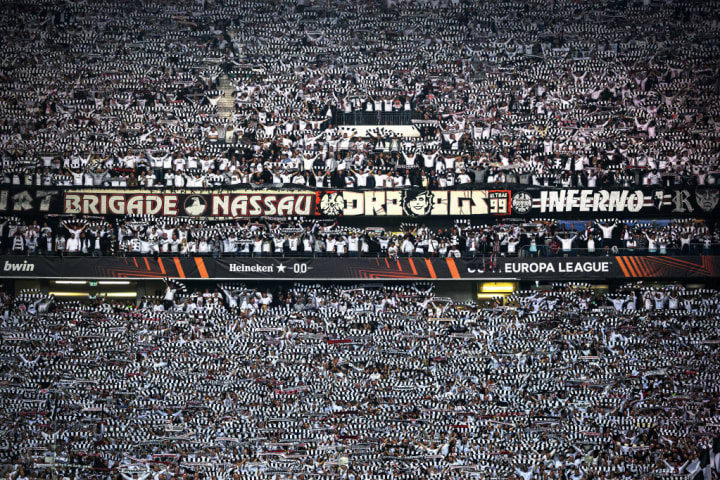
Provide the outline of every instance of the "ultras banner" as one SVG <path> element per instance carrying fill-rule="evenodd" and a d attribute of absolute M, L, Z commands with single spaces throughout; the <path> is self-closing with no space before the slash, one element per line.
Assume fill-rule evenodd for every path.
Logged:
<path fill-rule="evenodd" d="M 152 189 L 144 190 L 110 189 L 45 188 L 30 186 L 12 186 L 0 190 L 0 213 L 20 215 L 43 215 L 47 214 L 115 216 L 136 215 L 176 216 L 205 219 L 274 216 L 336 217 L 341 216 L 394 216 L 398 217 L 455 216 L 497 217 L 510 215 L 526 218 L 597 218 L 601 216 L 648 218 L 680 215 L 698 217 L 720 215 L 720 189 L 713 187 L 670 189 L 543 189 L 515 186 L 511 189 L 427 190 L 417 189 L 385 190 L 360 190 L 262 189 L 170 190 Z"/>
<path fill-rule="evenodd" d="M 0 213 L 7 214 L 28 214 L 32 215 L 59 212 L 61 207 L 62 191 L 58 189 L 48 188 L 44 189 L 33 187 L 15 187 L 8 189 L 0 189 Z"/>
<path fill-rule="evenodd" d="M 720 256 L 693 256 L 683 257 L 649 256 L 522 258 L 500 258 L 493 269 L 487 260 L 462 258 L 456 259 L 411 257 L 394 260 L 386 258 L 266 258 L 238 257 L 214 259 L 210 257 L 66 257 L 0 256 L 0 277 L 10 278 L 97 279 L 148 279 L 165 277 L 195 279 L 357 280 L 472 280 L 494 279 L 547 280 L 599 280 L 633 278 L 659 278 L 694 279 L 720 277 Z"/>
<path fill-rule="evenodd" d="M 511 204 L 512 213 L 518 215 L 536 215 L 560 217 L 568 214 L 581 215 L 610 214 L 614 216 L 633 216 L 637 218 L 642 215 L 650 216 L 680 214 L 708 215 L 718 211 L 718 200 L 720 200 L 720 191 L 716 188 L 700 187 L 696 189 L 668 189 L 654 188 L 605 190 L 607 189 L 531 189 L 514 191 Z"/>
<path fill-rule="evenodd" d="M 304 190 L 241 190 L 185 191 L 179 192 L 151 190 L 74 190 L 65 192 L 62 214 L 108 215 L 148 215 L 193 217 L 200 218 L 227 218 L 273 216 L 389 216 L 506 215 L 510 213 L 510 202 L 511 194 L 509 190 L 452 190 L 434 191 L 418 190 L 326 191 Z"/>
<path fill-rule="evenodd" d="M 109 215 L 141 215 L 176 216 L 203 218 L 227 218 L 273 216 L 311 216 L 315 214 L 315 191 L 277 190 L 232 190 L 224 191 L 220 189 L 212 191 L 187 190 L 180 192 L 157 190 L 83 190 L 67 191 L 64 196 L 63 214 Z"/>
<path fill-rule="evenodd" d="M 276 216 L 319 216 L 326 217 L 349 216 L 399 216 L 412 217 L 435 216 L 466 216 L 491 217 L 512 215 L 521 217 L 592 218 L 599 214 L 621 217 L 648 218 L 673 215 L 700 216 L 719 214 L 720 189 L 712 187 L 700 187 L 696 189 L 542 189 L 519 186 L 513 189 L 427 190 L 417 189 L 387 190 L 275 190 L 271 189 L 221 190 L 92 190 L 65 190 L 60 213 L 94 215 L 152 215 L 203 218 L 226 218 Z M 46 213 L 53 204 L 44 191 L 43 196 Z M 22 195 L 25 207 L 29 206 L 33 197 L 26 193 Z"/>

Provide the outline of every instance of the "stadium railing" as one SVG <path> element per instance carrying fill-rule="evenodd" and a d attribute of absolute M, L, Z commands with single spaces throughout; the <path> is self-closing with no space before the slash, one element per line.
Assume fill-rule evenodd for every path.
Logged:
<path fill-rule="evenodd" d="M 517 248 L 515 252 L 499 251 L 495 253 L 489 252 L 460 252 L 459 258 L 490 258 L 494 256 L 530 258 L 536 257 L 615 256 L 682 256 L 715 255 L 720 254 L 720 243 L 714 243 L 707 247 L 692 244 L 689 248 L 668 248 L 651 251 L 646 247 L 625 248 L 620 246 L 616 249 L 609 245 L 605 247 L 598 247 L 593 250 L 585 248 L 574 248 L 567 250 L 546 245 L 539 245 L 534 248 L 527 246 Z M 78 252 L 37 252 L 31 253 L 14 251 L 8 248 L 5 255 L 48 256 L 52 257 L 101 256 L 144 256 L 151 257 L 155 256 L 166 257 L 190 256 L 211 257 L 254 257 L 277 258 L 348 258 L 357 257 L 374 258 L 415 257 L 420 258 L 445 257 L 450 255 L 419 253 L 408 254 L 400 252 L 396 255 L 391 255 L 387 252 L 355 253 L 347 252 L 341 255 L 325 252 L 309 252 L 300 251 L 266 252 L 259 254 L 251 252 L 190 252 L 184 253 L 176 252 L 128 251 L 116 250 L 98 253 L 91 251 L 86 253 Z"/>

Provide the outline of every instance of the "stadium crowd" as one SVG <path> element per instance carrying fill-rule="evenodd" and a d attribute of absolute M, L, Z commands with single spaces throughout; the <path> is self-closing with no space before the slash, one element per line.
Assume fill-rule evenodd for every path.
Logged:
<path fill-rule="evenodd" d="M 686 4 L 653 0 L 484 2 L 462 0 L 376 1 L 212 0 L 151 4 L 110 0 L 42 3 L 27 0 L 9 3 L 0 25 L 5 40 L 0 48 L 0 147 L 2 151 L 2 183 L 11 185 L 153 187 L 203 187 L 278 183 L 316 186 L 381 188 L 403 186 L 449 188 L 459 184 L 516 182 L 559 186 L 704 185 L 718 182 L 719 84 L 718 4 L 705 0 Z M 418 137 L 399 136 L 382 127 L 396 115 L 409 113 L 419 131 Z M 379 127 L 359 137 L 355 126 L 359 114 Z"/>
<path fill-rule="evenodd" d="M 194 292 L 169 279 L 164 292 L 128 302 L 103 298 L 71 303 L 34 291 L 0 292 L 0 478 L 106 478 L 117 480 L 308 478 L 376 479 L 467 478 L 527 480 L 654 479 L 695 475 L 701 468 L 700 451 L 720 453 L 718 367 L 720 291 L 633 283 L 607 294 L 581 284 L 518 292 L 484 307 L 436 295 L 432 284 L 297 285 L 270 289 L 225 284 Z M 707 0 L 541 0 L 489 2 L 470 0 L 212 0 L 150 2 L 109 0 L 4 1 L 0 27 L 0 203 L 6 203 L 9 187 L 222 188 L 276 185 L 327 188 L 453 188 L 473 184 L 519 184 L 560 187 L 684 187 L 720 185 L 720 3 Z M 402 256 L 439 257 L 720 253 L 720 234 L 712 219 L 503 220 L 485 225 L 461 219 L 365 227 L 370 220 L 257 219 L 200 221 L 152 217 L 7 216 L 0 217 L 0 255 Z"/>
<path fill-rule="evenodd" d="M 86 219 L 66 219 L 59 222 L 27 222 L 15 217 L 2 217 L 0 221 L 0 247 L 8 254 L 47 255 L 190 255 L 213 256 L 373 256 L 468 257 L 494 255 L 519 256 L 648 254 L 668 255 L 714 254 L 719 252 L 720 236 L 713 222 L 694 219 L 683 219 L 646 221 L 610 219 L 587 221 L 530 220 L 520 223 L 500 223 L 488 225 L 472 225 L 472 221 L 459 219 L 438 228 L 416 223 L 403 223 L 395 227 L 365 227 L 342 225 L 336 220 L 322 221 L 310 219 L 281 219 L 277 218 L 237 221 L 216 221 L 182 220 L 159 217 L 123 217 L 112 220 Z"/>
<path fill-rule="evenodd" d="M 557 285 L 547 290 L 520 291 L 486 309 L 437 296 L 431 284 L 355 286 L 298 285 L 273 291 L 231 284 L 192 293 L 177 282 L 167 281 L 165 294 L 128 303 L 99 299 L 91 303 L 63 302 L 34 291 L 2 295 L 2 401 L 0 458 L 3 478 L 111 478 L 115 479 L 242 478 L 378 478 L 592 479 L 685 478 L 701 469 L 697 452 L 710 447 L 719 434 L 718 333 L 719 291 L 630 284 L 609 295 L 594 291 L 587 285 Z"/>

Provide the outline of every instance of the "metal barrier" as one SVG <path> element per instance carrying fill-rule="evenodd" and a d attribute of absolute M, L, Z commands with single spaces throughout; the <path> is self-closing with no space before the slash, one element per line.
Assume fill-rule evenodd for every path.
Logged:
<path fill-rule="evenodd" d="M 84 253 L 80 252 L 36 252 L 30 254 L 8 250 L 5 255 L 22 255 L 30 258 L 39 256 L 60 258 L 65 257 L 145 257 L 150 258 L 161 257 L 204 257 L 227 258 L 294 258 L 298 259 L 315 258 L 388 258 L 392 259 L 399 258 L 445 258 L 445 255 L 423 253 L 410 255 L 401 253 L 390 255 L 386 252 L 365 253 L 361 252 L 347 252 L 342 255 L 325 252 L 264 252 L 259 254 L 255 253 L 233 252 L 189 252 L 185 253 L 175 252 L 134 252 L 116 251 L 99 253 L 95 252 Z M 466 252 L 461 252 L 460 258 L 473 258 L 484 259 L 489 262 L 494 256 L 488 253 Z"/>
<path fill-rule="evenodd" d="M 637 247 L 633 248 L 618 247 L 615 251 L 612 247 L 598 247 L 591 251 L 586 248 L 574 248 L 566 250 L 545 245 L 538 245 L 534 248 L 527 245 L 519 248 L 514 252 L 500 251 L 495 254 L 488 252 L 460 252 L 459 258 L 481 258 L 489 261 L 497 256 L 529 258 L 537 257 L 614 256 L 679 256 L 720 255 L 720 243 L 715 243 L 707 247 L 692 245 L 688 248 L 668 248 L 651 251 L 646 247 L 641 248 Z M 445 257 L 446 255 L 423 253 L 417 253 L 410 255 L 402 253 L 392 256 L 385 252 L 364 253 L 360 252 L 346 252 L 342 255 L 325 252 L 306 252 L 302 251 L 294 252 L 264 252 L 259 254 L 251 252 L 189 252 L 185 253 L 175 252 L 134 252 L 116 251 L 99 253 L 90 251 L 86 253 L 76 252 L 36 252 L 32 253 L 20 252 L 14 252 L 9 248 L 4 254 L 15 255 L 61 257 L 91 256 L 164 257 L 176 256 L 225 257 L 292 258 L 321 258 L 326 257 L 349 258 L 355 257 L 374 258 L 402 258 L 407 257 L 422 258 Z"/>
<path fill-rule="evenodd" d="M 613 256 L 617 255 L 630 256 L 682 256 L 715 255 L 720 253 L 720 243 L 714 243 L 707 247 L 695 244 L 684 248 L 672 247 L 666 247 L 664 250 L 659 247 L 652 251 L 645 247 L 637 247 L 629 248 L 617 245 L 615 249 L 612 245 L 599 246 L 592 250 L 585 248 L 574 248 L 567 250 L 563 250 L 562 247 L 553 247 L 549 245 L 538 245 L 534 247 L 527 245 L 522 247 L 514 254 L 505 253 L 500 255 L 526 257 L 567 257 L 582 256 L 586 257 L 595 256 Z"/>

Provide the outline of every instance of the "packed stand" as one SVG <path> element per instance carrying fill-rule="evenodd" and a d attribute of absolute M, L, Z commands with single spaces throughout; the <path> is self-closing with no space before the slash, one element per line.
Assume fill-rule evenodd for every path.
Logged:
<path fill-rule="evenodd" d="M 380 188 L 407 186 L 447 188 L 473 183 L 518 183 L 570 187 L 709 185 L 718 182 L 720 63 L 718 3 L 706 0 L 684 4 L 654 1 L 538 1 L 509 3 L 445 0 L 349 2 L 210 0 L 151 4 L 114 1 L 35 3 L 27 0 L 9 3 L 0 24 L 3 39 L 0 75 L 0 139 L 4 185 L 212 188 L 217 186 L 282 184 L 319 187 Z M 409 116 L 419 131 L 419 137 L 398 137 L 384 124 L 406 123 Z M 366 122 L 379 126 L 361 137 L 355 127 Z"/>
<path fill-rule="evenodd" d="M 612 479 L 665 478 L 698 470 L 697 454 L 719 436 L 718 344 L 720 291 L 630 285 L 613 294 L 601 294 L 583 285 L 562 285 L 546 290 L 520 291 L 486 309 L 435 295 L 432 285 L 299 286 L 272 291 L 228 284 L 192 292 L 170 280 L 163 295 L 126 303 L 101 299 L 88 303 L 59 301 L 35 291 L 2 295 L 2 443 L 0 453 L 4 479 L 48 478 L 51 473 L 67 478 L 196 478 L 364 478 Z"/>
<path fill-rule="evenodd" d="M 345 225 L 336 220 L 262 218 L 253 220 L 217 221 L 184 220 L 144 216 L 113 219 L 83 218 L 49 219 L 41 225 L 38 221 L 25 221 L 17 217 L 0 217 L 0 252 L 19 255 L 78 255 L 101 256 L 111 255 L 238 256 L 269 257 L 301 256 L 305 257 L 336 256 L 344 257 L 377 256 L 394 258 L 405 256 L 432 257 L 520 256 L 527 257 L 567 255 L 707 255 L 720 253 L 720 235 L 713 222 L 694 219 L 659 220 L 599 219 L 595 221 L 563 221 L 544 219 L 532 219 L 518 223 L 476 224 L 469 220 L 459 219 L 430 227 L 425 224 L 404 222 L 394 227 L 362 227 Z"/>

